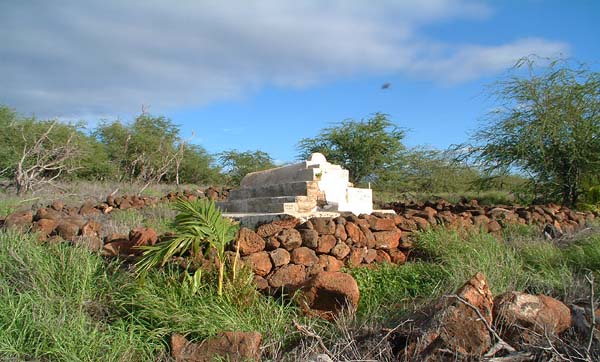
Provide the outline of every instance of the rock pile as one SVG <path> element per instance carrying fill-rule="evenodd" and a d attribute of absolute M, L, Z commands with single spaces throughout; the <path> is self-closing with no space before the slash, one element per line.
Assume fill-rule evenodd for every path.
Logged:
<path fill-rule="evenodd" d="M 445 296 L 425 310 L 418 311 L 410 322 L 393 334 L 391 341 L 395 353 L 399 360 L 440 361 L 470 360 L 475 361 L 493 357 L 499 353 L 503 354 L 506 361 L 523 360 L 533 360 L 533 355 L 523 352 L 533 345 L 542 349 L 572 326 L 570 308 L 560 301 L 545 295 L 533 295 L 517 292 L 508 292 L 493 298 L 486 277 L 478 272 L 453 295 Z"/>
<path fill-rule="evenodd" d="M 282 289 L 294 290 L 311 277 L 323 271 L 336 272 L 342 269 L 345 265 L 352 266 L 383 262 L 401 264 L 406 261 L 410 243 L 402 239 L 403 231 L 396 226 L 394 215 L 385 216 L 363 215 L 359 217 L 352 215 L 333 218 L 314 218 L 302 223 L 297 219 L 286 219 L 259 226 L 256 231 L 245 228 L 240 229 L 237 240 L 241 257 L 252 269 L 255 274 L 255 281 L 260 290 L 274 291 Z"/>
<path fill-rule="evenodd" d="M 499 232 L 505 227 L 512 224 L 534 225 L 543 228 L 548 227 L 548 232 L 557 235 L 571 233 L 600 216 L 598 213 L 576 211 L 556 204 L 525 206 L 480 206 L 476 200 L 452 204 L 444 200 L 440 200 L 436 202 L 414 203 L 404 203 L 400 202 L 392 203 L 386 206 L 393 209 L 399 216 L 398 222 L 403 230 L 410 231 L 427 228 L 434 225 L 444 225 L 450 228 L 456 228 L 468 226 L 474 226 L 491 233 Z"/>

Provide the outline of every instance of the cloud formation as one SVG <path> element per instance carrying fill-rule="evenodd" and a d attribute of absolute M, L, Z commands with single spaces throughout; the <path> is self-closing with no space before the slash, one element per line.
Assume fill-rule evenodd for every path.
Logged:
<path fill-rule="evenodd" d="M 493 45 L 444 43 L 424 37 L 421 29 L 440 21 L 462 19 L 479 21 L 490 16 L 493 11 L 484 3 L 468 0 L 381 1 L 376 3 L 349 0 L 323 1 L 313 0 L 300 2 L 273 0 L 251 2 L 242 0 L 225 2 L 183 1 L 55 0 L 0 2 L 0 104 L 7 104 L 24 112 L 34 112 L 41 116 L 75 117 L 139 111 L 141 104 L 150 104 L 155 109 L 172 109 L 202 105 L 215 101 L 239 97 L 268 85 L 287 87 L 304 87 L 350 75 L 400 73 L 443 82 L 458 83 L 494 73 L 511 65 L 519 57 L 534 53 L 545 57 L 568 52 L 567 44 L 539 38 L 516 39 L 509 43 Z"/>

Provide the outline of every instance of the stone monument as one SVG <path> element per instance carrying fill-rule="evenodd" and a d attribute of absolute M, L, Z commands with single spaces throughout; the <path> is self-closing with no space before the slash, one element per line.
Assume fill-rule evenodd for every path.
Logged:
<path fill-rule="evenodd" d="M 323 213 L 351 212 L 357 215 L 362 214 L 369 214 L 373 212 L 371 189 L 355 188 L 349 181 L 349 172 L 338 165 L 334 165 L 327 161 L 323 154 L 313 153 L 308 161 L 272 169 L 250 173 L 243 178 L 240 188 L 230 192 L 229 200 L 223 202 L 219 205 L 224 213 L 233 215 L 238 214 L 283 214 L 298 217 L 309 217 L 316 214 Z"/>

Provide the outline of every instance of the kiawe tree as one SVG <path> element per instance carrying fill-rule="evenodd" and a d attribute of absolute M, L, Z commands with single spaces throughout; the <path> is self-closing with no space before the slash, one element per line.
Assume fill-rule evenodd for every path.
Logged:
<path fill-rule="evenodd" d="M 492 93 L 499 105 L 491 112 L 489 122 L 473 135 L 473 144 L 460 146 L 466 150 L 465 155 L 472 158 L 487 171 L 492 172 L 499 170 L 519 170 L 528 174 L 537 191 L 566 205 L 576 205 L 581 192 L 582 181 L 600 172 L 600 74 L 580 64 L 573 67 L 566 60 L 558 60 L 539 67 L 536 57 L 521 60 L 513 69 L 514 73 L 496 83 Z"/>
<path fill-rule="evenodd" d="M 275 167 L 274 161 L 268 153 L 259 150 L 253 151 L 246 151 L 228 150 L 218 154 L 218 161 L 227 179 L 226 182 L 230 185 L 235 186 L 239 185 L 242 179 L 246 174 Z"/>
<path fill-rule="evenodd" d="M 349 119 L 338 123 L 331 127 L 325 128 L 314 138 L 304 138 L 298 144 L 299 158 L 307 159 L 311 153 L 318 152 L 324 154 L 328 161 L 341 165 L 349 171 L 351 182 L 358 183 L 373 175 L 375 180 L 377 175 L 381 174 L 391 167 L 395 167 L 405 148 L 402 142 L 405 132 L 390 121 L 387 115 L 382 113 L 376 113 L 370 117 L 360 121 Z"/>

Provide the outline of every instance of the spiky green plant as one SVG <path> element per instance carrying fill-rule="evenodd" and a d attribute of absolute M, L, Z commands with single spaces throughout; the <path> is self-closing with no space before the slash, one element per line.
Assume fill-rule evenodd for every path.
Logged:
<path fill-rule="evenodd" d="M 145 246 L 142 258 L 136 265 L 138 276 L 143 276 L 152 268 L 165 265 L 173 256 L 189 252 L 193 258 L 200 256 L 203 250 L 215 249 L 219 263 L 218 294 L 222 296 L 225 262 L 225 248 L 234 239 L 238 226 L 230 220 L 223 217 L 221 212 L 213 200 L 203 199 L 193 201 L 178 199 L 172 207 L 179 212 L 175 218 L 174 225 L 175 235 L 167 241 L 159 243 L 153 246 Z"/>

